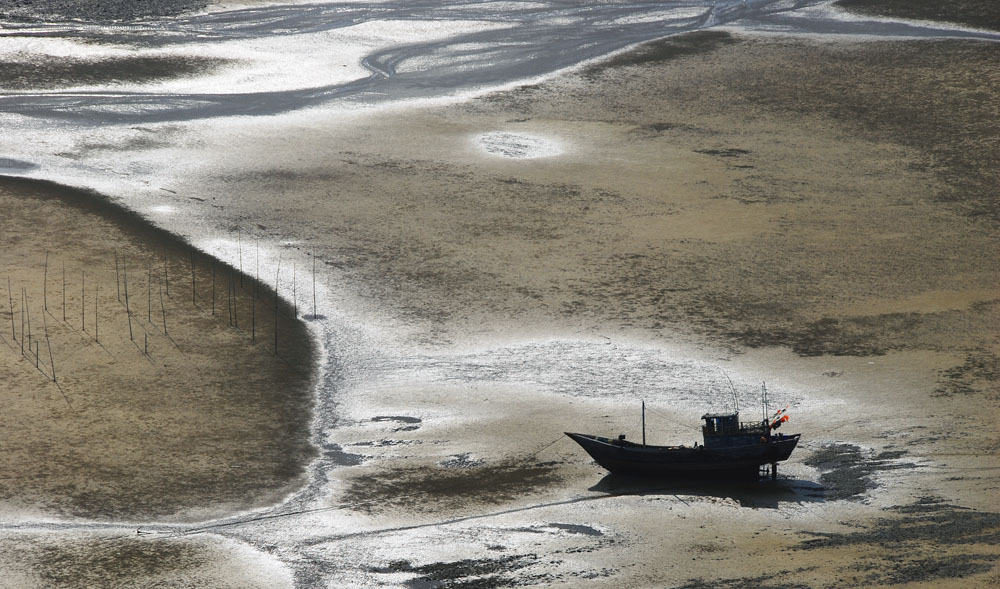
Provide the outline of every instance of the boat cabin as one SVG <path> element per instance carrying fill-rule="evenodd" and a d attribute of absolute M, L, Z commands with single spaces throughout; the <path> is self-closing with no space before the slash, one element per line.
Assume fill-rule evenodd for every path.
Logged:
<path fill-rule="evenodd" d="M 770 431 L 765 422 L 740 423 L 738 413 L 730 414 L 707 414 L 701 417 L 706 422 L 702 428 L 705 448 L 716 448 L 748 445 L 760 443 L 762 438 L 766 441 L 770 439 Z"/>

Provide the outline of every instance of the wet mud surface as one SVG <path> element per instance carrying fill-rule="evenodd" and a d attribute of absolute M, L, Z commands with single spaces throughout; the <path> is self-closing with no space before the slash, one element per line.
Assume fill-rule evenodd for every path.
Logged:
<path fill-rule="evenodd" d="M 222 505 L 266 505 L 301 483 L 305 467 L 314 453 L 309 437 L 313 350 L 312 340 L 289 314 L 291 310 L 280 304 L 279 356 L 265 348 L 264 335 L 274 332 L 270 311 L 274 292 L 262 289 L 255 346 L 251 334 L 226 322 L 235 299 L 247 330 L 253 312 L 251 283 L 236 299 L 224 297 L 223 277 L 240 279 L 233 269 L 192 252 L 186 244 L 95 195 L 42 182 L 5 178 L 0 185 L 0 201 L 5 211 L 0 226 L 7 240 L 3 257 L 3 325 L 0 367 L 11 396 L 2 417 L 5 477 L 0 487 L 0 499 L 7 509 L 48 512 L 83 518 L 127 519 L 213 513 Z"/>
<path fill-rule="evenodd" d="M 839 534 L 815 533 L 816 538 L 804 541 L 798 546 L 798 550 L 814 550 L 828 548 L 858 547 L 882 554 L 882 558 L 863 558 L 850 568 L 858 572 L 844 579 L 845 583 L 888 585 L 935 582 L 944 579 L 962 579 L 993 571 L 1000 556 L 989 550 L 1000 538 L 1000 513 L 976 511 L 945 503 L 939 499 L 928 496 L 911 505 L 894 508 L 900 516 L 881 518 L 860 525 L 861 530 Z"/>
<path fill-rule="evenodd" d="M 96 60 L 86 60 L 62 57 L 24 61 L 4 61 L 0 76 L 0 91 L 14 91 L 36 89 L 51 89 L 74 86 L 146 83 L 189 76 L 208 74 L 220 67 L 232 64 L 228 60 L 182 56 L 135 56 Z"/>
<path fill-rule="evenodd" d="M 0 17 L 17 21 L 25 21 L 80 20 L 90 22 L 109 22 L 173 16 L 201 9 L 211 3 L 204 0 L 163 0 L 147 1 L 125 0 L 7 0 L 0 5 Z"/>
<path fill-rule="evenodd" d="M 832 444 L 821 448 L 805 459 L 804 463 L 821 471 L 819 480 L 824 498 L 830 500 L 860 499 L 861 494 L 877 487 L 873 477 L 879 471 L 898 469 L 911 469 L 917 466 L 911 462 L 905 462 L 900 460 L 906 453 L 900 450 L 884 450 L 878 453 L 866 453 L 859 447 L 847 444 Z"/>
<path fill-rule="evenodd" d="M 98 533 L 73 535 L 57 538 L 32 537 L 26 534 L 6 534 L 0 540 L 5 547 L 0 558 L 5 574 L 4 583 L 14 587 L 58 587 L 68 589 L 82 589 L 100 586 L 131 586 L 188 587 L 193 586 L 227 588 L 252 587 L 263 588 L 280 586 L 288 582 L 287 575 L 278 570 L 252 562 L 253 553 L 200 538 L 153 538 L 133 533 L 132 537 Z"/>
<path fill-rule="evenodd" d="M 855 13 L 867 15 L 909 19 L 928 20 L 957 23 L 973 27 L 1000 30 L 1000 10 L 995 2 L 988 0 L 955 0 L 944 2 L 933 0 L 839 0 L 834 4 Z"/>
<path fill-rule="evenodd" d="M 497 464 L 489 464 L 455 460 L 438 467 L 411 468 L 401 467 L 380 469 L 377 474 L 363 475 L 352 478 L 343 498 L 352 508 L 371 513 L 402 509 L 412 513 L 460 510 L 465 505 L 500 505 L 557 483 L 561 479 L 555 463 L 550 463 L 515 460 Z"/>
<path fill-rule="evenodd" d="M 637 328 L 654 334 L 665 328 L 694 331 L 749 347 L 787 346 L 804 356 L 876 356 L 903 349 L 952 349 L 956 332 L 968 334 L 960 346 L 978 357 L 992 357 L 997 304 L 995 295 L 996 202 L 992 195 L 1000 133 L 990 113 L 998 101 L 981 82 L 994 76 L 997 45 L 946 41 L 863 44 L 806 44 L 788 53 L 780 40 L 738 40 L 724 33 L 703 32 L 640 47 L 613 76 L 597 65 L 556 84 L 534 85 L 488 96 L 463 109 L 532 125 L 530 121 L 601 125 L 630 133 L 630 139 L 648 150 L 685 149 L 725 171 L 719 186 L 705 186 L 707 202 L 671 199 L 670 183 L 661 200 L 638 204 L 634 195 L 579 174 L 577 183 L 540 183 L 529 178 L 476 174 L 445 162 L 384 160 L 349 155 L 337 178 L 341 186 L 373 182 L 393 188 L 418 169 L 436 168 L 424 191 L 416 188 L 387 206 L 420 218 L 423 234 L 400 227 L 384 240 L 369 234 L 331 251 L 327 262 L 369 284 L 371 294 L 413 320 L 436 324 L 459 320 L 484 304 L 491 314 L 507 316 L 528 312 Z M 512 246 L 500 254 L 509 267 L 533 266 L 534 274 L 514 276 L 486 257 L 488 245 L 502 241 Z M 982 298 L 921 303 L 918 293 L 957 291 L 976 288 Z M 754 105 L 742 115 L 740 132 L 714 125 L 736 103 Z M 611 84 L 621 86 L 610 121 L 601 94 Z M 806 137 L 810 124 L 827 133 L 818 145 Z M 779 123 L 800 136 L 775 142 Z M 561 279 L 573 266 L 587 269 L 571 281 Z M 721 240 L 712 225 L 723 225 L 734 236 Z M 660 78 L 644 72 L 659 64 Z M 850 156 L 839 147 L 849 144 L 857 151 Z M 876 299 L 900 304 L 871 305 Z"/>

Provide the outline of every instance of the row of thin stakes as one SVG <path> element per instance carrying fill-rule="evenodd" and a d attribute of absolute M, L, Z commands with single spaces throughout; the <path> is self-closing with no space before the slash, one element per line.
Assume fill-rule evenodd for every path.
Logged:
<path fill-rule="evenodd" d="M 145 324 L 139 321 L 129 287 L 129 269 L 128 260 L 124 252 L 114 251 L 117 302 L 123 307 L 126 315 L 130 340 L 138 347 L 136 340 L 136 327 L 143 332 L 142 354 L 149 356 L 149 333 L 146 326 L 153 327 L 176 345 L 169 333 L 164 296 L 170 299 L 170 276 L 168 260 L 164 247 L 161 268 L 154 269 L 147 263 L 146 272 L 147 315 Z M 15 309 L 15 296 L 9 273 L 7 277 L 8 304 L 11 334 L 16 350 L 19 346 L 22 357 L 34 361 L 36 369 L 57 383 L 56 369 L 46 315 L 57 319 L 48 305 L 49 267 L 49 254 L 45 253 L 42 292 L 42 305 L 43 337 L 45 341 L 50 374 L 46 374 L 42 364 L 39 338 L 32 335 L 30 304 L 27 290 L 21 285 L 17 298 L 19 313 Z M 226 306 L 229 325 L 240 331 L 239 303 L 239 291 L 243 290 L 242 253 L 241 248 L 239 280 L 231 267 L 226 266 Z M 281 267 L 281 260 L 279 255 L 273 295 L 273 339 L 272 354 L 278 355 L 279 284 Z M 93 340 L 100 345 L 100 282 L 92 276 L 93 320 Z M 87 334 L 87 303 L 88 286 L 86 270 L 80 270 L 80 329 Z M 257 302 L 260 298 L 259 262 L 253 290 L 250 318 L 250 337 L 253 342 L 257 342 Z M 197 253 L 192 249 L 190 258 L 191 303 L 198 308 Z M 67 313 L 67 282 L 65 261 L 61 273 L 61 302 L 62 321 L 68 326 L 73 327 Z M 217 279 L 216 264 L 213 258 L 211 265 L 211 316 L 217 316 Z M 155 273 L 160 315 L 157 324 L 153 322 L 153 281 Z M 292 283 L 294 315 L 298 318 L 297 280 L 294 264 Z M 315 256 L 313 257 L 313 316 L 316 315 Z M 21 315 L 19 336 L 17 315 Z"/>

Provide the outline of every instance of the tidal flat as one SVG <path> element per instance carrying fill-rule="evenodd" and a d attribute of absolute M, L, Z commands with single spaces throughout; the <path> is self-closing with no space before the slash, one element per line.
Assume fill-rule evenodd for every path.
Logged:
<path fill-rule="evenodd" d="M 102 584 L 238 586 L 227 570 L 256 570 L 261 586 L 502 587 L 506 586 L 671 587 L 987 586 L 999 583 L 998 431 L 998 248 L 995 162 L 1000 160 L 996 42 L 778 35 L 729 28 L 664 38 L 541 80 L 460 99 L 352 112 L 313 112 L 307 122 L 246 124 L 221 137 L 173 127 L 165 138 L 217 156 L 211 166 L 180 159 L 164 201 L 183 213 L 159 223 L 183 235 L 191 219 L 210 219 L 218 231 L 283 244 L 287 259 L 320 261 L 320 312 L 290 328 L 303 333 L 302 365 L 285 364 L 245 332 L 250 305 L 241 308 L 239 329 L 206 310 L 210 266 L 234 270 L 200 252 L 197 305 L 188 304 L 190 246 L 172 241 L 168 319 L 185 316 L 172 349 L 146 320 L 158 346 L 147 355 L 127 337 L 127 319 L 112 292 L 116 249 L 156 269 L 165 234 L 149 244 L 108 220 L 109 210 L 82 223 L 38 192 L 97 202 L 103 197 L 15 180 L 5 184 L 6 267 L 24 284 L 34 320 L 40 292 L 43 257 L 101 269 L 101 294 L 117 314 L 112 359 L 69 321 L 59 337 L 89 351 L 66 365 L 65 399 L 8 337 L 3 368 L 18 392 L 10 406 L 26 414 L 3 429 L 49 423 L 91 444 L 63 462 L 63 442 L 21 446 L 23 482 L 64 464 L 71 478 L 37 496 L 10 487 L 5 501 L 21 510 L 4 532 L 1 565 L 17 586 Z M 774 404 L 792 404 L 790 428 L 804 439 L 775 482 L 734 486 L 642 481 L 609 476 L 561 435 L 569 429 L 638 437 L 640 401 L 648 404 L 651 443 L 691 443 L 702 412 L 726 406 L 731 375 L 748 415 L 756 415 L 760 381 L 766 380 Z M 100 463 L 125 430 L 138 434 L 120 443 L 167 470 L 149 471 L 115 502 L 100 493 L 128 478 Z M 139 162 L 162 142 L 124 141 L 120 153 Z M 188 440 L 179 445 L 147 443 L 159 423 L 160 436 Z M 97 226 L 109 240 L 81 249 Z M 310 355 L 308 328 L 325 352 Z M 258 300 L 242 287 L 240 304 Z M 255 382 L 248 404 L 243 381 Z"/>

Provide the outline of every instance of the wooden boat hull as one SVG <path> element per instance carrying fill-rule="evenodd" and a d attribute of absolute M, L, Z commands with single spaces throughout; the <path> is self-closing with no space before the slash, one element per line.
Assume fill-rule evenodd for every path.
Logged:
<path fill-rule="evenodd" d="M 788 435 L 754 444 L 717 448 L 673 446 L 647 446 L 624 440 L 610 439 L 584 434 L 565 432 L 568 436 L 579 444 L 596 462 L 609 471 L 616 474 L 667 477 L 677 476 L 692 477 L 736 476 L 757 477 L 761 466 L 787 460 L 799 440 L 799 434 Z"/>

